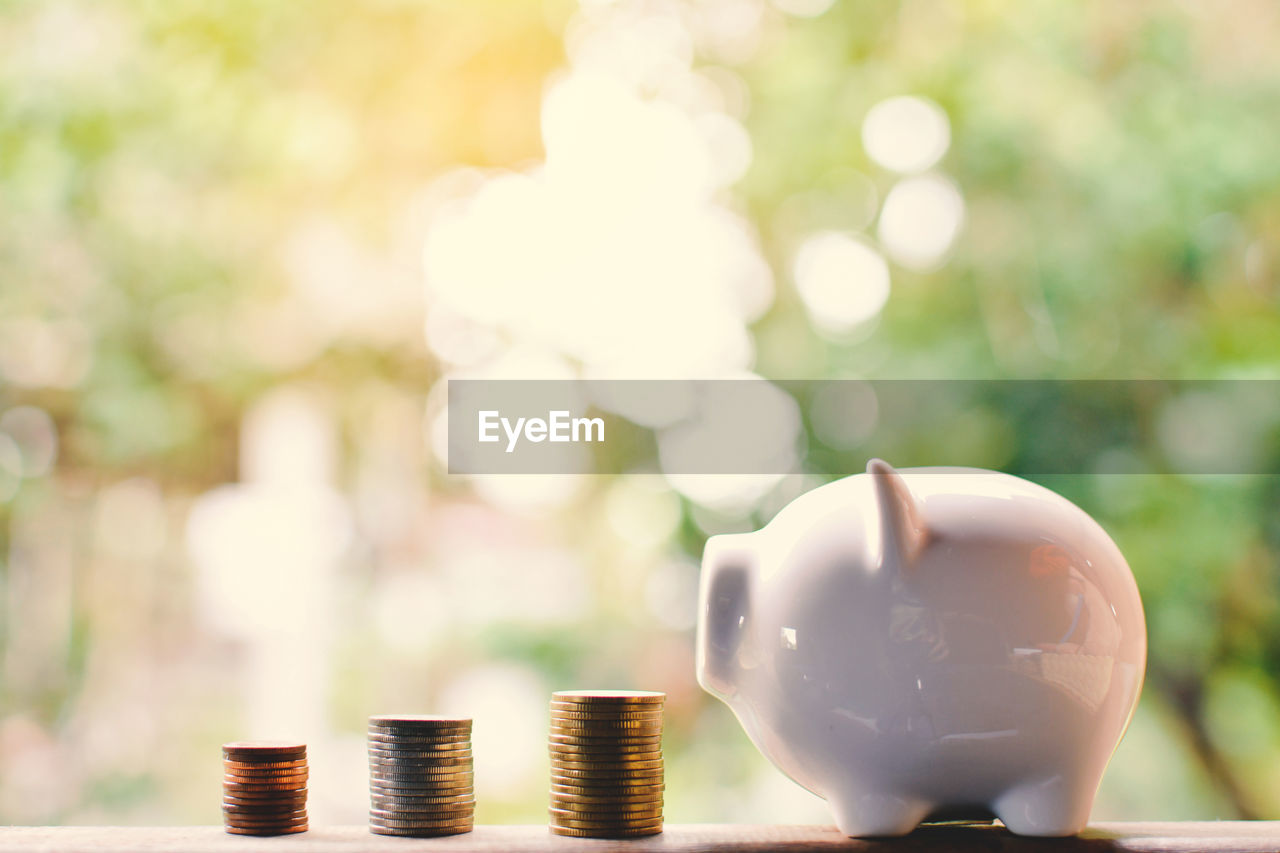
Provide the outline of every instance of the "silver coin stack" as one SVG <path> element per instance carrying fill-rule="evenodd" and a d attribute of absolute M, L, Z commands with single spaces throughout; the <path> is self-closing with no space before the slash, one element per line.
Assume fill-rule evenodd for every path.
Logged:
<path fill-rule="evenodd" d="M 418 837 L 452 835 L 471 831 L 474 823 L 474 778 L 471 745 L 472 719 L 428 716 L 373 716 L 368 721 L 368 749 L 370 768 L 370 828 L 375 834 Z"/>

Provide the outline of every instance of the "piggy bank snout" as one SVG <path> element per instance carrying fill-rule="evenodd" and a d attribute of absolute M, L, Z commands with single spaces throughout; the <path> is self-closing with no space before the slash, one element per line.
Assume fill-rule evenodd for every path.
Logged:
<path fill-rule="evenodd" d="M 738 689 L 739 658 L 746 640 L 750 613 L 752 580 L 755 562 L 754 553 L 741 542 L 742 536 L 716 536 L 709 541 L 703 560 L 697 645 L 697 672 L 699 683 L 707 690 L 723 697 L 732 696 Z"/>

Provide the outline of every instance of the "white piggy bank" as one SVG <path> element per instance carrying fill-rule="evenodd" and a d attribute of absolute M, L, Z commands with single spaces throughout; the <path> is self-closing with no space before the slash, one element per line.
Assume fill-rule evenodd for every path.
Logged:
<path fill-rule="evenodd" d="M 905 835 L 926 817 L 992 812 L 1014 833 L 1043 836 L 1071 835 L 1084 828 L 1103 772 L 1133 713 L 1144 677 L 1146 646 L 1144 614 L 1134 579 L 1116 544 L 1087 513 L 1044 487 L 1005 474 L 970 468 L 895 469 L 874 459 L 865 473 L 824 485 L 794 500 L 759 532 L 711 537 L 704 552 L 697 655 L 698 681 L 732 708 L 753 742 L 781 771 L 831 804 L 838 827 L 849 836 Z"/>

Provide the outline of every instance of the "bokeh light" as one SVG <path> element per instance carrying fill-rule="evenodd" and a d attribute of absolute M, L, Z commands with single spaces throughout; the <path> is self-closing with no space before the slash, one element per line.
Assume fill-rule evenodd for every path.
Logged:
<path fill-rule="evenodd" d="M 812 0 L 135 3 L 21 0 L 0 10 L 0 760 L 0 822 L 176 824 L 217 822 L 217 744 L 235 737 L 281 734 L 310 741 L 317 822 L 364 821 L 364 716 L 384 710 L 474 714 L 483 822 L 543 819 L 546 692 L 556 687 L 652 687 L 668 691 L 668 816 L 681 821 L 829 821 L 825 805 L 776 772 L 693 677 L 692 626 L 698 557 L 708 534 L 757 529 L 801 492 L 863 468 L 869 442 L 926 457 L 942 434 L 974 463 L 1001 465 L 1061 491 L 1101 521 L 1131 561 L 1147 606 L 1153 653 L 1143 703 L 1104 783 L 1094 817 L 1144 819 L 1280 815 L 1276 731 L 1280 534 L 1274 478 L 1206 476 L 1219 468 L 1275 471 L 1280 404 L 1211 384 L 1185 395 L 1102 393 L 1074 410 L 1135 416 L 1085 448 L 1092 424 L 1058 416 L 1036 381 L 982 405 L 941 381 L 937 400 L 906 413 L 870 379 L 1274 378 L 1280 361 L 1278 173 L 1280 29 L 1266 4 L 1136 6 L 907 1 L 878 5 Z M 576 456 L 573 475 L 468 477 L 448 475 L 447 382 L 463 379 L 589 379 L 580 399 L 640 437 L 628 449 Z M 785 390 L 757 416 L 712 405 L 712 429 L 755 448 L 755 475 L 680 476 L 680 458 L 703 447 L 689 421 L 708 400 L 594 379 L 847 379 Z M 1065 457 L 1086 460 L 1071 477 L 1038 474 Z"/>
<path fill-rule="evenodd" d="M 936 103 L 916 96 L 898 96 L 881 101 L 869 110 L 862 124 L 862 139 L 867 155 L 880 166 L 901 173 L 921 172 L 935 165 L 945 154 L 950 144 L 950 129 L 947 116 Z"/>
<path fill-rule="evenodd" d="M 964 201 L 954 183 L 939 175 L 929 174 L 903 179 L 894 185 L 886 197 L 879 217 L 877 236 L 889 256 L 904 267 L 916 270 L 928 270 L 937 266 L 944 258 L 959 234 L 964 218 Z"/>
<path fill-rule="evenodd" d="M 846 332 L 877 316 L 888 300 L 890 293 L 890 275 L 888 267 L 880 253 L 861 240 L 845 234 L 828 232 L 810 237 L 799 249 L 793 267 L 793 275 L 797 290 L 815 326 L 822 330 L 837 333 Z"/>

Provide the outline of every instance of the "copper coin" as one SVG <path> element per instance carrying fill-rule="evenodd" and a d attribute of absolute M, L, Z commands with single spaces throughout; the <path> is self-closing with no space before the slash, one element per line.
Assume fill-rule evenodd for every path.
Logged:
<path fill-rule="evenodd" d="M 247 781 L 268 781 L 298 777 L 304 778 L 309 775 L 309 769 L 305 766 L 298 768 L 285 768 L 265 770 L 255 770 L 224 768 L 224 777 Z"/>
<path fill-rule="evenodd" d="M 252 798 L 264 798 L 281 797 L 295 795 L 307 791 L 307 784 L 303 782 L 286 786 L 274 785 L 261 785 L 224 782 L 222 786 L 224 793 L 232 793 Z"/>
<path fill-rule="evenodd" d="M 296 826 L 275 828 L 255 828 L 228 826 L 225 827 L 226 832 L 231 834 L 261 836 L 268 836 L 300 833 L 308 830 L 308 824 L 304 823 Z"/>
<path fill-rule="evenodd" d="M 277 826 L 281 827 L 294 826 L 307 823 L 306 813 L 276 817 L 268 817 L 260 818 L 250 815 L 244 815 L 224 813 L 224 824 L 239 827 L 254 827 Z"/>
<path fill-rule="evenodd" d="M 241 787 L 247 790 L 282 791 L 306 787 L 308 783 L 308 777 L 304 776 L 291 777 L 287 779 L 267 782 L 224 776 L 223 781 L 223 786 Z"/>
<path fill-rule="evenodd" d="M 266 789 L 304 786 L 308 780 L 310 774 L 296 774 L 285 776 L 265 776 L 249 777 L 230 774 L 224 774 L 223 780 L 224 784 L 241 785 Z"/>
<path fill-rule="evenodd" d="M 231 785 L 223 785 L 223 797 L 235 797 L 239 799 L 306 799 L 307 792 L 306 785 L 301 788 L 289 788 L 281 790 L 258 790 L 251 788 L 237 788 Z"/>
<path fill-rule="evenodd" d="M 308 765 L 306 759 L 274 761 L 263 761 L 241 760 L 225 758 L 223 763 L 225 771 L 255 771 L 270 772 L 293 769 L 306 769 Z"/>
<path fill-rule="evenodd" d="M 236 741 L 223 744 L 222 749 L 225 756 L 248 756 L 252 758 L 267 757 L 275 757 L 279 758 L 295 756 L 304 756 L 306 752 L 306 744 L 301 742 L 287 741 L 264 741 Z"/>
<path fill-rule="evenodd" d="M 245 801 L 241 798 L 235 798 L 229 802 L 225 796 L 222 801 L 223 810 L 228 812 L 266 810 L 304 812 L 307 805 L 306 799 L 302 798 L 286 800 L 253 800 Z"/>
<path fill-rule="evenodd" d="M 225 820 L 238 821 L 249 820 L 253 821 L 294 822 L 299 818 L 305 819 L 307 814 L 306 809 L 274 810 L 257 810 L 233 809 L 224 805 L 223 810 Z"/>
<path fill-rule="evenodd" d="M 237 813 L 284 813 L 306 811 L 306 799 L 289 802 L 246 800 L 223 797 L 222 804 L 223 810 L 231 810 Z"/>

